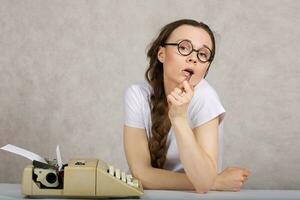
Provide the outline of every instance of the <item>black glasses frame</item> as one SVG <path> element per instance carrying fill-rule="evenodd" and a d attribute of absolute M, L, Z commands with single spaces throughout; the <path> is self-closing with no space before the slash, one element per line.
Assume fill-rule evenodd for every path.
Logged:
<path fill-rule="evenodd" d="M 199 49 L 198 50 L 194 49 L 192 42 L 189 40 L 183 40 L 178 43 L 163 43 L 162 45 L 163 47 L 167 45 L 176 46 L 177 46 L 177 49 L 180 54 L 180 55 L 184 56 L 188 56 L 189 55 L 194 51 L 197 53 L 197 57 L 199 61 L 203 63 L 210 62 L 211 62 L 213 57 L 212 54 L 212 50 L 210 50 L 210 49 L 206 47 L 202 47 Z M 182 54 L 179 49 L 179 47 L 182 42 L 189 42 L 191 44 L 192 50 L 191 49 L 190 53 L 186 54 Z M 208 49 L 210 53 L 210 55 L 209 59 L 204 61 L 199 58 L 199 53 L 201 49 L 204 49 L 202 48 Z"/>

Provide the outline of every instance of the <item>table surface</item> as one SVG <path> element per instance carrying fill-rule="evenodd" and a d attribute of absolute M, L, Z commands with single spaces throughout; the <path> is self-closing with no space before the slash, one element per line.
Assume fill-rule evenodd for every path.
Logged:
<path fill-rule="evenodd" d="M 186 191 L 181 191 L 159 190 L 145 190 L 143 195 L 140 199 L 173 199 L 171 200 L 178 199 L 182 200 L 193 199 L 208 199 L 215 200 L 219 199 L 226 200 L 256 200 L 266 199 L 279 200 L 300 199 L 300 190 L 242 190 L 239 192 L 226 192 L 210 191 L 206 194 L 198 194 L 194 192 Z M 21 184 L 6 184 L 2 183 L 0 186 L 0 200 L 7 200 L 22 199 L 24 198 L 21 193 Z M 45 199 L 52 199 L 50 198 L 42 198 Z M 56 200 L 59 198 L 54 198 Z"/>

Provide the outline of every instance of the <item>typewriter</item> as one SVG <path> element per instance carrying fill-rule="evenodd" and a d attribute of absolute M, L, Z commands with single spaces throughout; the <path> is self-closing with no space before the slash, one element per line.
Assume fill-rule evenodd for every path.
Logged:
<path fill-rule="evenodd" d="M 59 170 L 57 168 L 57 164 L 55 160 L 52 161 L 47 164 L 34 160 L 32 165 L 29 165 L 24 169 L 22 179 L 22 194 L 28 197 L 51 197 L 62 198 L 66 197 L 79 198 L 115 198 L 119 197 L 124 198 L 138 198 L 143 195 L 143 188 L 139 180 L 135 179 L 131 175 L 121 171 L 113 166 L 108 164 L 101 160 L 95 159 L 72 159 Z"/>
<path fill-rule="evenodd" d="M 0 149 L 22 156 L 31 160 L 32 164 L 24 168 L 22 179 L 22 194 L 26 196 L 35 198 L 40 197 L 45 198 L 49 197 L 62 198 L 74 197 L 79 198 L 138 198 L 144 194 L 141 182 L 130 175 L 117 169 L 101 160 L 95 159 L 87 159 L 83 158 L 71 159 L 67 164 L 63 164 L 59 147 L 58 144 L 56 148 L 56 159 L 50 160 L 45 159 L 39 155 L 25 149 L 9 144 L 8 144 L 0 148 Z"/>

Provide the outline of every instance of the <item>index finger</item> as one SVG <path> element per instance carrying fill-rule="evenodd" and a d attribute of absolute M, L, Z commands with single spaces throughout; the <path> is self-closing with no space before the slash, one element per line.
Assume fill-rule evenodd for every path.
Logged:
<path fill-rule="evenodd" d="M 244 173 L 244 175 L 249 176 L 251 173 L 249 170 L 245 169 L 243 169 Z"/>
<path fill-rule="evenodd" d="M 193 91 L 189 83 L 187 83 L 189 82 L 185 80 L 183 83 L 184 90 L 188 93 L 189 93 L 189 94 L 193 92 Z"/>

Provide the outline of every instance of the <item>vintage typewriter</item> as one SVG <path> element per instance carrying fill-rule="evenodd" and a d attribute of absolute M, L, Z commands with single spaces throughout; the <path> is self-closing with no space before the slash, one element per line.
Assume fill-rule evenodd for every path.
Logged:
<path fill-rule="evenodd" d="M 83 158 L 75 159 L 71 159 L 67 164 L 63 164 L 60 153 L 59 146 L 56 149 L 56 159 L 50 160 L 50 161 L 34 153 L 22 148 L 9 144 L 0 148 L 2 150 L 17 154 L 32 160 L 32 164 L 24 168 L 22 179 L 22 194 L 28 197 L 48 197 L 63 198 L 67 197 L 84 198 L 138 198 L 143 195 L 143 188 L 140 181 L 136 179 L 129 174 L 127 174 L 101 160 L 95 159 L 87 159 Z"/>
<path fill-rule="evenodd" d="M 27 166 L 24 170 L 22 180 L 22 194 L 29 197 L 68 197 L 91 198 L 129 197 L 137 198 L 143 195 L 143 189 L 141 183 L 130 175 L 117 169 L 101 160 L 93 159 L 71 159 L 68 164 L 64 165 L 62 169 L 58 171 L 56 165 L 55 160 L 47 164 L 36 161 L 33 161 L 33 165 Z"/>

